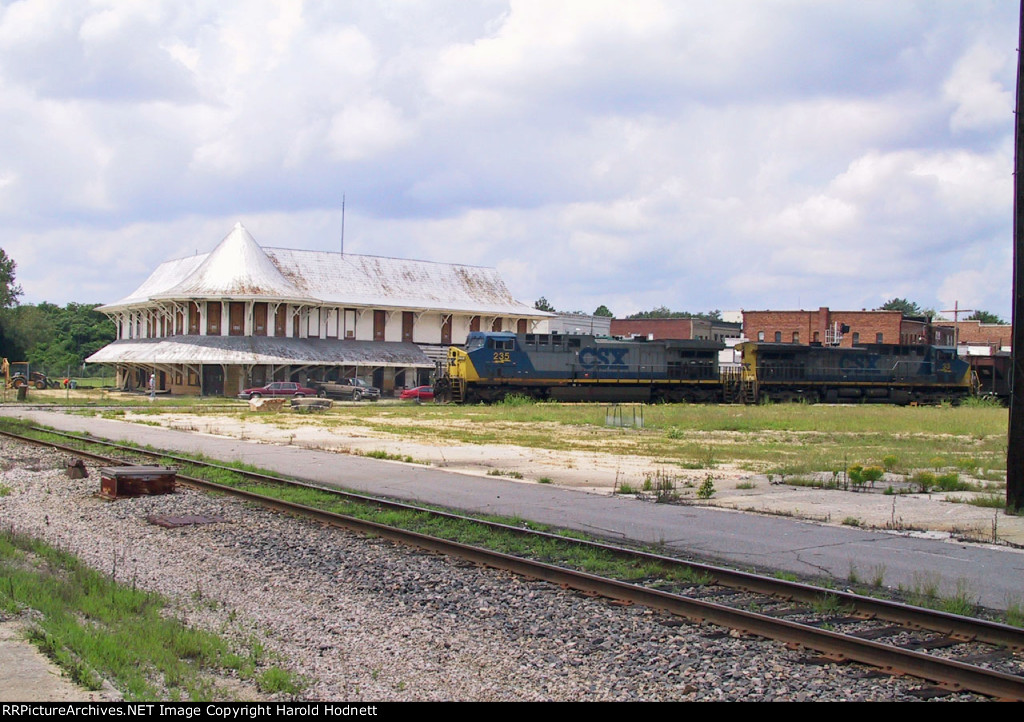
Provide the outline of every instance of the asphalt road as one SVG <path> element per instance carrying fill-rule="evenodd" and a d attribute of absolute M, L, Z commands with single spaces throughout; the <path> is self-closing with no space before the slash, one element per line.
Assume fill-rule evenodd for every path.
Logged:
<path fill-rule="evenodd" d="M 276 472 L 354 490 L 414 502 L 427 502 L 461 510 L 520 517 L 541 523 L 584 531 L 612 540 L 632 540 L 665 545 L 667 553 L 727 564 L 734 567 L 781 570 L 802 575 L 828 575 L 843 583 L 854 575 L 865 582 L 881 574 L 887 587 L 913 589 L 937 584 L 941 594 L 953 595 L 962 590 L 987 607 L 1005 609 L 1009 603 L 1024 604 L 1024 552 L 1000 547 L 970 544 L 804 522 L 785 517 L 767 516 L 701 507 L 658 504 L 512 480 L 465 475 L 439 469 L 342 454 L 251 442 L 102 419 L 7 407 L 0 414 L 24 418 L 62 430 L 85 431 L 109 440 L 127 440 L 169 450 L 197 452 L 222 460 L 240 460 Z"/>

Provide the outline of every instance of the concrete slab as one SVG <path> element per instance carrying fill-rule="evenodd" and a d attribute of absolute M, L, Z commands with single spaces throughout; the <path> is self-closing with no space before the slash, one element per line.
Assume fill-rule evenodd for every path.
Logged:
<path fill-rule="evenodd" d="M 0 702 L 97 702 L 122 700 L 121 694 L 107 683 L 102 690 L 92 691 L 84 689 L 62 674 L 61 670 L 35 647 L 25 639 L 25 629 L 23 623 L 16 621 L 0 622 Z"/>

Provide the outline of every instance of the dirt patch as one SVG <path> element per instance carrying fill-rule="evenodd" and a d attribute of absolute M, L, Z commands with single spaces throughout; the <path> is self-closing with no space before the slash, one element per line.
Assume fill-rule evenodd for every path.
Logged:
<path fill-rule="evenodd" d="M 324 424 L 314 416 L 280 415 L 139 414 L 126 410 L 124 420 L 232 438 L 359 455 L 377 455 L 391 459 L 429 465 L 468 475 L 500 477 L 519 483 L 547 483 L 606 495 L 626 491 L 653 499 L 660 482 L 682 501 L 752 512 L 775 514 L 832 524 L 949 536 L 980 542 L 1000 542 L 1024 546 L 1024 517 L 1010 517 L 1001 511 L 946 501 L 948 497 L 968 497 L 967 492 L 884 495 L 879 488 L 858 492 L 793 486 L 725 463 L 702 469 L 686 469 L 650 456 L 607 453 L 586 448 L 549 450 L 502 444 L 466 444 L 437 439 L 411 439 L 354 422 Z M 709 499 L 698 498 L 699 491 L 709 478 L 715 492 Z M 417 425 L 432 423 L 417 419 Z"/>

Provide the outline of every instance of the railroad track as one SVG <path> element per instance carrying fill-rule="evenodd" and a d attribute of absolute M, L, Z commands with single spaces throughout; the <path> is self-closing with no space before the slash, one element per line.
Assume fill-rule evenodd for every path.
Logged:
<path fill-rule="evenodd" d="M 717 567 L 626 548 L 482 520 L 183 457 L 35 427 L 31 430 L 127 454 L 206 469 L 228 470 L 257 485 L 309 490 L 380 510 L 400 510 L 484 528 L 492 533 L 552 541 L 627 560 L 634 567 L 661 570 L 641 584 L 606 578 L 558 564 L 492 550 L 283 499 L 179 473 L 178 481 L 195 487 L 238 496 L 278 510 L 463 559 L 627 603 L 644 605 L 697 621 L 705 621 L 816 651 L 829 659 L 857 661 L 894 674 L 905 674 L 928 680 L 945 689 L 971 691 L 999 699 L 1024 701 L 1024 630 L 1012 626 L 811 585 Z M 0 430 L 2 435 L 21 441 L 43 445 L 106 464 L 126 464 L 125 458 Z"/>

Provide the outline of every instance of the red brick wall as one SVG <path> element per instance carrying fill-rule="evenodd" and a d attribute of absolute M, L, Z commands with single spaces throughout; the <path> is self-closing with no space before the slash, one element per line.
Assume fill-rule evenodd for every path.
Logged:
<path fill-rule="evenodd" d="M 845 311 L 831 313 L 831 321 L 848 325 L 851 331 L 843 337 L 841 346 L 853 346 L 855 338 L 854 334 L 858 334 L 857 343 L 865 344 L 878 342 L 895 344 L 901 342 L 901 328 L 902 314 L 897 311 Z"/>
<path fill-rule="evenodd" d="M 824 330 L 827 324 L 820 319 L 828 317 L 827 308 L 817 311 L 743 311 L 743 334 L 750 340 L 762 340 L 768 342 L 775 342 L 777 332 L 782 343 L 794 343 L 793 333 L 797 334 L 796 343 L 807 344 L 815 340 L 814 335 L 815 330 L 819 333 L 819 341 L 824 342 Z M 759 333 L 763 333 L 763 338 L 759 338 Z"/>
<path fill-rule="evenodd" d="M 837 324 L 849 326 L 849 331 L 843 336 L 840 345 L 846 347 L 852 346 L 855 342 L 863 344 L 880 342 L 885 343 L 932 343 L 931 329 L 926 323 L 902 319 L 902 313 L 895 311 L 830 311 L 826 306 L 814 311 L 743 311 L 744 335 L 751 340 L 759 340 L 759 333 L 763 333 L 763 341 L 775 342 L 808 344 L 815 342 L 825 343 L 828 331 Z"/>
<path fill-rule="evenodd" d="M 691 319 L 612 319 L 610 332 L 611 336 L 646 336 L 653 333 L 653 339 L 693 339 L 693 324 Z"/>
<path fill-rule="evenodd" d="M 1012 346 L 1012 325 L 984 324 L 978 321 L 960 321 L 958 325 L 960 343 L 995 346 L 996 347 Z M 954 329 L 954 323 L 945 321 L 942 325 L 952 333 Z"/>

